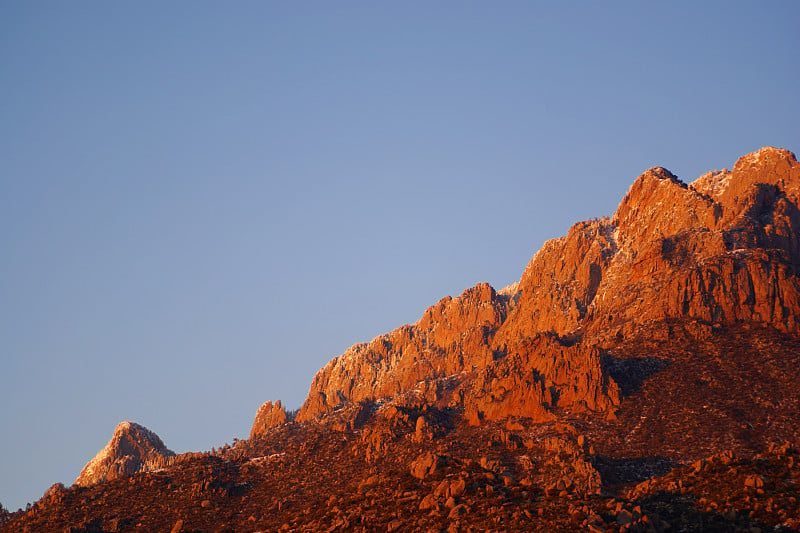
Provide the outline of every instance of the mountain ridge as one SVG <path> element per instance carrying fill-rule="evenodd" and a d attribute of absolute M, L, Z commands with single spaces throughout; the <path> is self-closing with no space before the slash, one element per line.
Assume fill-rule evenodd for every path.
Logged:
<path fill-rule="evenodd" d="M 326 365 L 314 378 L 309 395 L 297 418 L 305 422 L 348 401 L 374 400 L 410 389 L 417 381 L 443 378 L 469 366 L 488 369 L 507 354 L 531 354 L 525 344 L 551 334 L 559 338 L 582 339 L 576 344 L 603 347 L 608 337 L 623 337 L 645 322 L 688 316 L 709 324 L 751 320 L 768 323 L 788 331 L 798 331 L 794 310 L 800 308 L 800 285 L 795 275 L 800 259 L 797 237 L 800 221 L 797 211 L 800 168 L 793 153 L 767 146 L 738 160 L 733 171 L 706 174 L 688 186 L 663 167 L 652 167 L 635 180 L 611 218 L 575 223 L 566 236 L 547 241 L 528 263 L 514 296 L 501 297 L 487 284 L 479 284 L 455 298 L 447 297 L 425 311 L 419 321 L 352 347 Z M 585 363 L 576 373 L 527 359 L 516 363 L 517 376 L 522 369 L 544 372 L 543 387 L 515 381 L 508 387 L 527 388 L 526 405 L 553 405 L 553 393 L 569 406 L 581 403 L 589 410 L 607 410 L 617 402 L 593 355 L 576 354 L 569 359 Z M 484 405 L 499 418 L 524 411 L 505 410 Z M 461 396 L 461 406 L 483 404 Z M 545 416 L 538 407 L 527 411 L 531 417 Z M 545 399 L 545 387 L 551 388 L 551 399 Z M 549 352 L 573 349 L 565 346 Z M 599 383 L 602 390 L 588 388 Z M 765 274 L 763 264 L 771 266 Z"/>
<path fill-rule="evenodd" d="M 55 485 L 29 511 L 0 516 L 0 530 L 128 531 L 138 529 L 182 531 L 360 530 L 459 531 L 711 531 L 800 530 L 796 485 L 800 482 L 800 388 L 800 165 L 789 150 L 766 147 L 738 159 L 732 170 L 712 171 L 687 184 L 661 166 L 648 169 L 633 182 L 612 216 L 575 223 L 563 237 L 547 241 L 532 257 L 517 283 L 498 291 L 482 282 L 454 297 L 446 296 L 424 311 L 419 320 L 349 348 L 318 371 L 300 412 L 288 414 L 280 401 L 264 403 L 256 413 L 249 439 L 212 451 L 174 455 L 152 432 L 134 423 L 121 423 L 108 445 L 85 467 L 72 489 Z"/>

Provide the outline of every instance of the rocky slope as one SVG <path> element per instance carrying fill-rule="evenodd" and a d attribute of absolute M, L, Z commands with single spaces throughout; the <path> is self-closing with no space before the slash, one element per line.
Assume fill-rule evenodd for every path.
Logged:
<path fill-rule="evenodd" d="M 768 147 L 739 159 L 731 171 L 713 171 L 686 185 L 664 168 L 652 168 L 637 178 L 611 218 L 576 223 L 564 237 L 548 242 L 534 255 L 517 285 L 498 291 L 482 283 L 427 309 L 417 322 L 348 349 L 316 374 L 306 402 L 294 419 L 279 402 L 267 402 L 258 409 L 249 439 L 214 451 L 173 456 L 154 435 L 136 424 L 122 423 L 107 447 L 88 464 L 72 488 L 55 485 L 26 512 L 0 513 L 0 532 L 23 531 L 452 531 L 800 531 L 798 492 L 800 481 L 800 330 L 800 214 L 800 165 L 789 151 Z"/>

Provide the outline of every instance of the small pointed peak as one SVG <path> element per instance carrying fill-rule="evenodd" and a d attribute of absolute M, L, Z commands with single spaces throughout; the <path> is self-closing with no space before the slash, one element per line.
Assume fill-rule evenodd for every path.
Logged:
<path fill-rule="evenodd" d="M 123 421 L 117 425 L 113 433 L 114 437 L 118 437 L 126 435 L 132 435 L 135 439 L 139 440 L 143 439 L 158 447 L 164 447 L 163 443 L 158 435 L 144 426 L 132 421 Z"/>
<path fill-rule="evenodd" d="M 129 421 L 121 421 L 116 427 L 114 433 L 124 432 L 129 431 L 137 426 L 142 427 L 137 424 L 133 422 Z"/>
<path fill-rule="evenodd" d="M 123 421 L 117 425 L 109 442 L 92 460 L 87 463 L 74 483 L 80 486 L 88 486 L 103 481 L 117 478 L 140 471 L 153 469 L 164 463 L 167 458 L 176 455 L 171 450 L 167 449 L 160 437 L 150 430 L 140 424 L 129 421 Z"/>
<path fill-rule="evenodd" d="M 257 411 L 251 430 L 250 435 L 251 439 L 265 433 L 270 429 L 285 423 L 288 421 L 287 413 L 281 401 L 277 400 L 273 405 L 272 401 L 265 401 Z"/>
<path fill-rule="evenodd" d="M 629 212 L 635 211 L 640 207 L 651 202 L 654 197 L 664 194 L 664 189 L 660 188 L 665 184 L 674 184 L 684 189 L 688 187 L 678 177 L 664 167 L 651 167 L 639 176 L 631 185 L 612 218 L 612 224 L 619 225 L 621 220 L 629 216 Z"/>
<path fill-rule="evenodd" d="M 734 166 L 734 171 L 743 170 L 749 167 L 773 166 L 785 162 L 792 165 L 797 163 L 796 157 L 794 153 L 788 150 L 770 146 L 766 146 L 754 152 L 745 155 L 739 158 Z"/>
<path fill-rule="evenodd" d="M 685 185 L 679 178 L 666 168 L 658 166 L 656 167 L 652 167 L 642 174 L 637 181 L 650 178 L 650 179 L 667 180 L 670 182 L 685 186 Z"/>
<path fill-rule="evenodd" d="M 44 492 L 42 499 L 45 501 L 51 501 L 58 500 L 60 496 L 67 492 L 67 488 L 63 484 L 59 482 L 52 485 Z"/>
<path fill-rule="evenodd" d="M 491 301 L 496 297 L 496 293 L 493 287 L 489 283 L 481 282 L 474 286 L 465 290 L 459 297 L 461 299 L 476 300 L 483 302 L 487 302 Z"/>

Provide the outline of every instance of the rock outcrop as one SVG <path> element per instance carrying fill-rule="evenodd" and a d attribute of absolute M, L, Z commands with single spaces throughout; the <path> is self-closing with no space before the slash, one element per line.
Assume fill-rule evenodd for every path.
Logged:
<path fill-rule="evenodd" d="M 580 411 L 606 409 L 618 402 L 615 385 L 602 375 L 597 351 L 572 346 L 546 334 L 519 339 L 512 350 L 493 342 L 495 333 L 515 304 L 516 295 L 499 295 L 489 284 L 481 283 L 456 298 L 445 298 L 427 310 L 416 324 L 404 326 L 367 344 L 355 345 L 341 356 L 332 360 L 315 378 L 309 397 L 297 416 L 300 421 L 308 420 L 346 403 L 394 397 L 406 393 L 415 394 L 431 405 L 465 407 L 470 421 L 492 420 L 514 415 L 543 420 L 549 419 L 548 410 L 557 406 Z"/>
<path fill-rule="evenodd" d="M 470 422 L 519 416 L 546 421 L 556 407 L 573 411 L 608 411 L 619 403 L 618 388 L 599 365 L 599 349 L 633 333 L 642 324 L 675 318 L 713 325 L 752 321 L 771 325 L 783 331 L 798 332 L 800 304 L 800 167 L 793 153 L 772 147 L 741 157 L 732 171 L 710 172 L 688 186 L 663 167 L 651 168 L 635 180 L 613 217 L 576 223 L 564 237 L 549 241 L 534 255 L 518 284 L 497 294 L 487 283 L 477 285 L 456 298 L 447 297 L 427 310 L 419 321 L 365 343 L 355 345 L 324 367 L 317 375 L 297 419 L 306 421 L 346 403 L 416 394 L 433 404 L 463 407 Z"/>
<path fill-rule="evenodd" d="M 798 251 L 800 167 L 791 151 L 766 148 L 738 160 L 733 171 L 707 173 L 688 186 L 662 167 L 650 169 L 635 181 L 612 218 L 574 224 L 567 236 L 548 242 L 534 257 L 520 280 L 521 299 L 498 333 L 501 338 L 524 338 L 542 331 L 551 331 L 561 336 L 606 337 L 617 333 L 628 334 L 642 323 L 674 317 L 691 318 L 709 323 L 724 323 L 753 320 L 796 332 L 798 326 L 794 316 L 800 302 L 797 272 L 800 261 Z"/>
<path fill-rule="evenodd" d="M 486 282 L 472 287 L 456 298 L 446 297 L 427 310 L 416 324 L 403 326 L 390 333 L 377 337 L 370 342 L 354 345 L 342 355 L 332 360 L 315 377 L 309 396 L 298 414 L 298 420 L 303 421 L 333 409 L 345 401 L 355 402 L 393 396 L 401 392 L 417 389 L 433 404 L 442 399 L 452 388 L 451 378 L 467 369 L 484 367 L 494 359 L 491 344 L 492 334 L 503 321 L 514 300 L 510 297 L 499 295 Z"/>
<path fill-rule="evenodd" d="M 250 434 L 250 439 L 263 434 L 268 430 L 287 422 L 287 414 L 280 400 L 277 400 L 274 404 L 270 401 L 265 402 L 258 410 L 253 423 Z"/>
<path fill-rule="evenodd" d="M 142 471 L 149 471 L 164 467 L 175 454 L 165 446 L 161 439 L 154 433 L 143 426 L 126 420 L 117 426 L 110 441 L 93 459 L 88 462 L 74 483 L 79 486 L 90 486 L 104 481 L 108 481 Z"/>

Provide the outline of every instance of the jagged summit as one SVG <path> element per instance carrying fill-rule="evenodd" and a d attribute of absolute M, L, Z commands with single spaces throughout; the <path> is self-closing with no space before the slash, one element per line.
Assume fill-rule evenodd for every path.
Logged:
<path fill-rule="evenodd" d="M 298 419 L 307 420 L 350 402 L 384 399 L 413 392 L 429 403 L 462 407 L 472 421 L 516 415 L 546 420 L 554 410 L 606 411 L 619 403 L 615 386 L 601 368 L 598 350 L 633 333 L 644 324 L 672 319 L 690 319 L 709 326 L 755 320 L 792 333 L 798 330 L 797 312 L 800 308 L 800 282 L 796 275 L 800 262 L 798 195 L 800 188 L 800 167 L 791 151 L 767 147 L 739 159 L 732 170 L 706 174 L 688 185 L 663 167 L 652 167 L 635 180 L 611 218 L 576 223 L 566 236 L 548 242 L 535 254 L 509 298 L 509 288 L 498 294 L 487 284 L 479 284 L 455 298 L 447 297 L 427 310 L 418 322 L 350 348 L 343 356 L 333 359 L 315 378 Z"/>
<path fill-rule="evenodd" d="M 786 149 L 769 146 L 765 146 L 758 150 L 744 155 L 738 159 L 734 166 L 734 170 L 756 169 L 763 168 L 770 169 L 769 172 L 777 171 L 779 173 L 789 167 L 797 165 L 797 160 L 794 153 Z"/>
<path fill-rule="evenodd" d="M 174 456 L 174 452 L 168 449 L 156 434 L 140 424 L 128 421 L 122 421 L 115 429 L 111 439 L 108 443 L 83 469 L 74 483 L 80 486 L 86 486 L 132 474 L 139 471 L 156 469 L 163 467 L 166 463 L 167 458 Z"/>

